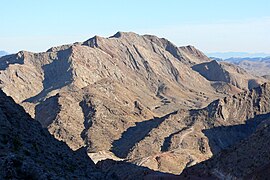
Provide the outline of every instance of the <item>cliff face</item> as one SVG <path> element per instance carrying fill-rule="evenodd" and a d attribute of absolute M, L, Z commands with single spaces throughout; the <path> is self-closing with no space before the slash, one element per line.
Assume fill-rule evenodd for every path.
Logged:
<path fill-rule="evenodd" d="M 180 173 L 184 168 L 210 158 L 213 154 L 247 136 L 250 132 L 245 132 L 238 139 L 234 138 L 222 145 L 217 142 L 210 141 L 212 134 L 201 130 L 218 126 L 227 126 L 244 123 L 247 118 L 253 118 L 252 113 L 261 113 L 268 112 L 268 108 L 255 106 L 260 96 L 255 92 L 250 98 L 244 94 L 242 99 L 238 101 L 233 98 L 222 99 L 226 96 L 240 92 L 248 88 L 245 78 L 243 84 L 239 83 L 241 78 L 247 74 L 240 69 L 224 65 L 214 64 L 213 68 L 218 66 L 224 74 L 224 78 L 211 80 L 199 70 L 193 68 L 213 63 L 203 53 L 191 46 L 179 47 L 165 39 L 149 35 L 140 36 L 139 34 L 118 32 L 114 36 L 107 38 L 96 36 L 84 42 L 54 47 L 43 53 L 33 53 L 24 51 L 0 58 L 0 84 L 3 91 L 14 98 L 30 115 L 41 123 L 56 138 L 63 141 L 74 150 L 79 149 L 86 146 L 89 156 L 96 162 L 103 159 L 110 158 L 118 160 L 125 160 L 135 164 L 166 172 Z M 235 107 L 240 117 L 233 116 Z M 209 103 L 218 98 L 222 100 L 215 101 L 206 108 Z M 211 70 L 209 76 L 217 76 Z M 236 133 L 234 136 L 238 136 L 235 130 L 231 134 Z M 249 107 L 255 110 L 248 111 Z M 253 86 L 259 86 L 259 82 Z"/>

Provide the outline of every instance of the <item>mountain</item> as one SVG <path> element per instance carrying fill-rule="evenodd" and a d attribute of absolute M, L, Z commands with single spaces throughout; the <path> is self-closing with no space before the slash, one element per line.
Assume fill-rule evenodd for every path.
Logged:
<path fill-rule="evenodd" d="M 270 57 L 252 57 L 254 58 L 250 57 L 240 58 L 230 57 L 232 58 L 223 59 L 225 60 L 221 59 L 221 61 L 225 61 L 233 63 L 238 64 L 243 61 L 256 62 L 265 62 L 269 61 L 269 59 Z"/>
<path fill-rule="evenodd" d="M 150 35 L 140 35 L 130 32 L 119 32 L 108 38 L 96 36 L 82 42 L 50 48 L 47 52 L 35 53 L 23 51 L 0 58 L 0 85 L 3 91 L 10 96 L 19 104 L 35 119 L 57 139 L 63 141 L 74 151 L 85 147 L 90 157 L 95 163 L 108 158 L 133 164 L 139 166 L 144 166 L 158 171 L 178 174 L 185 168 L 208 159 L 223 149 L 245 138 L 252 132 L 244 130 L 243 134 L 237 131 L 231 131 L 233 137 L 223 146 L 217 143 L 212 150 L 209 138 L 201 130 L 213 128 L 220 125 L 229 126 L 245 123 L 246 118 L 252 118 L 252 112 L 259 114 L 263 112 L 258 106 L 249 103 L 260 101 L 252 94 L 234 103 L 234 94 L 252 92 L 256 94 L 254 90 L 247 90 L 256 87 L 260 87 L 260 83 L 268 82 L 267 78 L 256 77 L 247 73 L 242 69 L 234 65 L 212 61 L 194 46 L 178 47 L 166 39 Z M 230 97 L 231 105 L 222 109 L 225 97 Z M 223 132 L 219 135 L 226 137 L 227 133 Z M 233 117 L 235 111 L 241 115 Z M 268 107 L 264 107 L 264 111 L 268 111 Z M 222 73 L 216 79 L 217 73 Z"/>
<path fill-rule="evenodd" d="M 251 74 L 259 76 L 270 75 L 270 57 L 264 57 L 266 58 L 259 57 L 255 58 L 231 58 L 223 60 L 234 64 L 244 69 Z"/>
<path fill-rule="evenodd" d="M 0 57 L 3 56 L 8 55 L 8 53 L 4 51 L 0 51 Z"/>
<path fill-rule="evenodd" d="M 12 98 L 8 97 L 0 90 L 0 100 L 1 104 L 0 109 L 0 123 L 1 127 L 0 132 L 0 147 L 1 151 L 0 162 L 0 179 L 57 179 L 61 178 L 68 179 L 103 179 L 103 173 L 97 168 L 95 166 L 93 162 L 87 155 L 85 150 L 81 149 L 75 152 L 74 152 L 64 143 L 57 140 L 50 135 L 49 132 L 41 127 L 40 123 L 32 119 L 29 115 L 25 113 L 24 109 L 15 103 Z"/>
<path fill-rule="evenodd" d="M 207 53 L 207 56 L 210 57 L 214 57 L 223 59 L 234 58 L 244 58 L 251 57 L 249 58 L 265 57 L 270 56 L 270 54 L 268 53 L 255 53 L 239 52 L 216 52 L 212 53 Z"/>
<path fill-rule="evenodd" d="M 234 58 L 232 57 L 224 60 L 219 58 L 211 57 L 212 60 L 215 60 L 221 62 L 226 62 L 237 65 L 247 71 L 248 73 L 259 76 L 270 75 L 270 57 L 258 57 L 250 58 L 252 57 L 238 58 Z"/>

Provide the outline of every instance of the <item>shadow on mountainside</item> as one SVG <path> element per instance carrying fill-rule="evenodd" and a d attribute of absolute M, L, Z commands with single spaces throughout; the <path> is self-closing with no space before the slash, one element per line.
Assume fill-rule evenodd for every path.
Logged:
<path fill-rule="evenodd" d="M 79 104 L 82 109 L 83 114 L 84 116 L 84 120 L 83 125 L 84 123 L 84 129 L 81 133 L 81 137 L 86 143 L 87 141 L 87 132 L 92 125 L 92 117 L 94 117 L 96 110 L 90 105 L 92 104 L 89 104 L 84 100 L 79 103 Z"/>
<path fill-rule="evenodd" d="M 187 126 L 187 127 L 182 128 L 182 129 L 171 134 L 167 137 L 165 137 L 163 144 L 161 147 L 161 152 L 165 152 L 169 151 L 169 147 L 170 149 L 172 139 L 175 135 L 180 133 L 189 129 L 190 127 Z"/>
<path fill-rule="evenodd" d="M 15 56 L 17 55 L 11 54 L 13 55 L 8 55 L 1 57 L 0 58 L 0 70 L 5 70 L 10 66 L 8 65 L 15 64 L 24 64 L 24 62 L 23 58 L 19 58 Z"/>
<path fill-rule="evenodd" d="M 220 135 L 218 135 L 218 131 L 227 131 L 232 132 L 232 130 L 237 131 L 242 131 L 247 136 L 229 146 L 215 154 L 209 159 L 187 168 L 181 173 L 180 177 L 183 177 L 187 179 L 192 179 L 192 177 L 199 177 L 203 179 L 262 179 L 269 179 L 269 175 L 270 169 L 269 159 L 270 155 L 268 146 L 269 142 L 269 136 L 270 128 L 269 123 L 270 117 L 270 113 L 265 113 L 267 114 L 258 115 L 253 118 L 249 119 L 246 124 L 217 128 L 213 128 L 208 130 L 204 130 L 204 133 L 209 135 L 209 143 L 212 150 L 219 143 Z M 232 138 L 234 137 L 228 136 L 224 137 L 220 140 L 224 140 Z"/>
<path fill-rule="evenodd" d="M 245 124 L 242 124 L 230 126 L 222 126 L 209 129 L 202 130 L 202 131 L 209 140 L 209 145 L 213 154 L 216 154 L 222 150 L 228 148 L 233 145 L 247 138 L 253 133 L 254 133 L 258 125 L 264 120 L 270 116 L 270 113 L 266 113 L 268 114 L 257 115 L 253 118 L 252 119 L 248 119 Z"/>
<path fill-rule="evenodd" d="M 49 64 L 43 66 L 42 68 L 44 72 L 43 89 L 40 93 L 35 96 L 31 97 L 23 101 L 26 102 L 35 103 L 42 99 L 46 97 L 48 93 L 54 90 L 59 89 L 71 83 L 73 79 L 72 76 L 72 72 L 71 63 L 69 60 L 70 49 L 65 49 L 67 50 L 59 51 L 57 55 L 58 59 Z"/>
<path fill-rule="evenodd" d="M 7 97 L 0 89 L 0 147 L 1 151 L 0 162 L 0 179 L 103 179 L 103 173 L 95 165 L 91 159 L 87 156 L 86 148 L 82 148 L 76 151 L 71 150 L 65 143 L 56 139 L 49 133 L 47 129 L 42 128 L 39 122 L 32 119 L 25 111 L 22 107 L 14 102 L 11 97 Z"/>
<path fill-rule="evenodd" d="M 170 113 L 162 117 L 155 117 L 152 119 L 141 122 L 137 122 L 135 126 L 128 128 L 122 135 L 120 139 L 116 140 L 112 143 L 113 147 L 112 148 L 112 152 L 117 156 L 121 158 L 126 158 L 128 154 L 130 149 L 138 142 L 145 138 L 145 137 L 152 129 L 157 127 L 165 120 L 171 115 L 173 115 L 177 113 L 177 111 Z"/>
<path fill-rule="evenodd" d="M 155 180 L 164 179 L 162 180 L 171 179 L 179 179 L 181 178 L 177 175 L 152 170 L 146 167 L 136 165 L 129 162 L 121 161 L 116 161 L 109 159 L 105 160 L 103 160 L 98 162 L 96 165 L 104 173 L 105 179 L 119 180 L 123 179 L 140 179 L 151 180 Z"/>
<path fill-rule="evenodd" d="M 56 119 L 58 112 L 59 114 L 60 108 L 58 103 L 59 95 L 59 94 L 54 95 L 56 96 L 52 96 L 48 98 L 44 101 L 40 102 L 39 104 L 35 106 L 35 119 L 41 123 L 43 127 L 47 127 L 46 128 Z"/>

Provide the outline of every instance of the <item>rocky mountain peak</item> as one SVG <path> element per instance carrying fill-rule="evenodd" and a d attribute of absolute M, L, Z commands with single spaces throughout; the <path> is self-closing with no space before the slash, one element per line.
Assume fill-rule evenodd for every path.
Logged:
<path fill-rule="evenodd" d="M 133 32 L 126 32 L 118 31 L 117 33 L 110 37 L 111 38 L 121 38 L 125 37 L 128 38 L 134 36 L 139 36 L 139 35 Z"/>
<path fill-rule="evenodd" d="M 199 59 L 201 59 L 201 62 L 206 61 L 210 61 L 210 59 L 202 52 L 194 47 L 195 46 L 187 45 L 189 46 L 185 46 L 179 47 L 181 50 L 188 54 L 192 54 L 191 55 L 198 58 Z"/>
<path fill-rule="evenodd" d="M 97 36 L 95 36 L 82 43 L 82 45 L 86 45 L 93 48 L 96 47 L 98 47 L 98 42 L 100 38 L 101 40 L 101 37 Z"/>
<path fill-rule="evenodd" d="M 64 50 L 69 48 L 74 44 L 66 44 L 68 45 L 64 45 L 53 47 L 47 50 L 46 52 L 55 52 Z M 82 44 L 80 43 L 74 43 L 77 44 Z"/>
<path fill-rule="evenodd" d="M 133 33 L 118 32 L 114 37 L 107 38 L 96 36 L 84 42 L 55 47 L 41 53 L 30 53 L 24 52 L 19 55 L 22 59 L 18 59 L 18 54 L 7 56 L 0 58 L 0 82 L 3 91 L 9 95 L 48 130 L 57 139 L 63 141 L 75 151 L 84 147 L 86 148 L 89 156 L 96 162 L 108 158 L 119 160 L 123 160 L 165 172 L 179 173 L 185 168 L 210 158 L 214 154 L 246 137 L 252 133 L 254 128 L 242 128 L 243 132 L 233 128 L 228 134 L 222 127 L 220 132 L 215 130 L 223 126 L 230 126 L 244 124 L 248 118 L 254 118 L 256 114 L 269 112 L 267 101 L 266 95 L 247 90 L 260 85 L 268 80 L 253 76 L 232 66 L 214 61 L 210 62 L 201 52 L 192 46 L 178 47 L 168 40 L 151 35 L 140 35 Z M 232 95 L 245 90 L 247 95 Z M 222 139 L 224 143 L 220 143 L 215 137 Z M 228 99 L 223 98 L 228 95 Z"/>

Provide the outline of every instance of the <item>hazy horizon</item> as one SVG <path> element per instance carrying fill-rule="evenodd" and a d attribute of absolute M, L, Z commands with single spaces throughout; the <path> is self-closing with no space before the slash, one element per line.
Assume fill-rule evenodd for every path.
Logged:
<path fill-rule="evenodd" d="M 147 2 L 140 0 L 127 2 L 118 0 L 108 2 L 102 1 L 55 1 L 49 0 L 45 2 L 39 2 L 32 0 L 21 1 L 17 0 L 1 2 L 1 6 L 4 7 L 0 12 L 2 29 L 0 27 L 0 49 L 12 53 L 24 50 L 35 52 L 45 51 L 51 47 L 71 43 L 84 41 L 95 35 L 106 37 L 113 35 L 118 31 L 133 32 L 140 34 L 151 34 L 168 39 L 178 46 L 192 45 L 206 53 L 221 52 L 237 52 L 260 53 L 270 54 L 269 42 L 270 22 L 270 2 L 266 0 L 250 1 L 246 1 L 240 0 L 236 2 L 232 0 L 224 2 L 219 2 L 212 0 L 208 0 L 200 2 L 194 0 L 188 1 L 175 0 L 169 2 L 148 0 Z"/>

